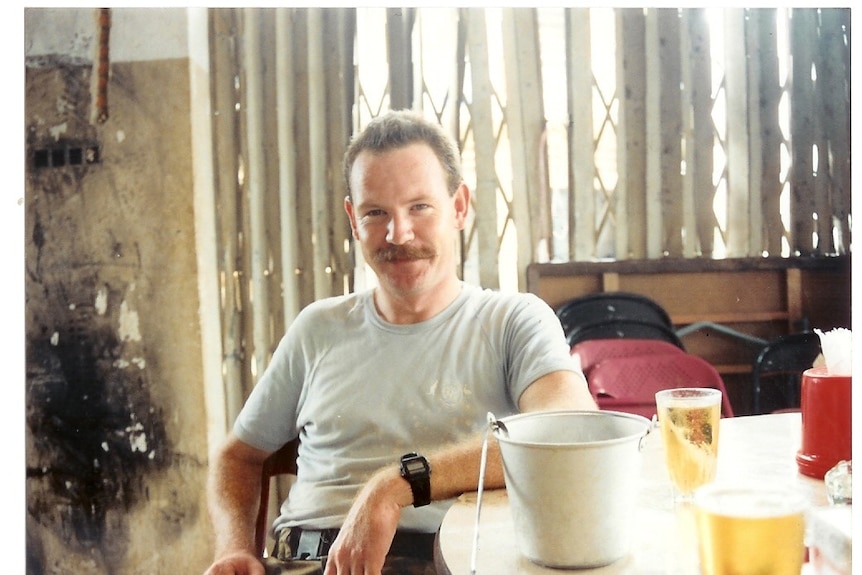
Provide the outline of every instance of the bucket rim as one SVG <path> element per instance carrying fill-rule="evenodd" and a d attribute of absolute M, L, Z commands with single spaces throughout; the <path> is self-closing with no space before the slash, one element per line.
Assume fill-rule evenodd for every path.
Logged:
<path fill-rule="evenodd" d="M 588 410 L 558 410 L 525 412 L 503 417 L 498 420 L 505 425 L 518 420 L 543 416 L 576 415 L 584 415 L 588 417 L 600 417 L 609 416 L 622 419 L 628 419 L 643 424 L 643 429 L 617 438 L 573 443 L 530 441 L 515 439 L 501 433 L 501 428 L 494 429 L 493 433 L 497 440 L 520 446 L 551 447 L 555 448 L 564 447 L 575 447 L 580 448 L 594 446 L 605 446 L 617 443 L 627 442 L 637 438 L 643 438 L 652 429 L 652 421 L 643 416 L 625 412 L 609 410 Z"/>

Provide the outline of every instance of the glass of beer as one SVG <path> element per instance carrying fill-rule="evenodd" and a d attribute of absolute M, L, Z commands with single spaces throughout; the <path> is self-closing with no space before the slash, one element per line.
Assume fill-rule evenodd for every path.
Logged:
<path fill-rule="evenodd" d="M 753 575 L 767 573 L 771 575 L 800 575 L 803 566 L 805 551 L 805 502 L 801 495 L 789 487 L 738 485 L 725 486 L 715 483 L 695 490 L 692 500 L 697 528 L 699 557 L 702 575 Z"/>
<path fill-rule="evenodd" d="M 720 412 L 722 395 L 720 390 L 709 388 L 677 388 L 659 391 L 656 395 L 657 414 L 664 447 L 667 466 L 670 478 L 676 490 L 675 499 L 688 500 L 695 489 L 713 480 L 716 472 Z"/>

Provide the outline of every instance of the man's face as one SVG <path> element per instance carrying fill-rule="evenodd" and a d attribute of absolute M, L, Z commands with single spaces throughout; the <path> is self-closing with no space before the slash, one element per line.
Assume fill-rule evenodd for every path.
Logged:
<path fill-rule="evenodd" d="M 382 288 L 398 296 L 420 295 L 439 286 L 442 282 L 457 277 L 454 259 L 454 247 L 458 231 L 464 226 L 469 200 L 467 188 L 462 184 L 453 196 L 448 193 L 445 171 L 434 153 L 426 144 L 419 143 L 379 154 L 364 151 L 358 156 L 350 173 L 352 196 L 345 203 L 354 237 L 360 244 L 365 258 L 375 272 Z"/>

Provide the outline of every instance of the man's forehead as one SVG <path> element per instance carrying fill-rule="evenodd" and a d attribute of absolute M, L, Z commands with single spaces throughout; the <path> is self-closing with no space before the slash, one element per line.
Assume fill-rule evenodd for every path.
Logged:
<path fill-rule="evenodd" d="M 374 150 L 364 150 L 358 154 L 351 168 L 350 175 L 351 188 L 355 189 L 368 179 L 380 175 L 379 172 L 392 173 L 394 177 L 409 172 L 415 172 L 416 177 L 420 175 L 435 177 L 438 173 L 445 182 L 445 169 L 432 149 L 427 144 L 419 142 L 414 144 L 380 151 Z M 389 164 L 393 159 L 398 161 L 398 167 Z"/>

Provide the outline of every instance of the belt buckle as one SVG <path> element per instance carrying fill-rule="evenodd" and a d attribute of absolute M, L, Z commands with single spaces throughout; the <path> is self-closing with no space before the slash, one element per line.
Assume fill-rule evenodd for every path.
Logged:
<path fill-rule="evenodd" d="M 320 555 L 320 547 L 322 540 L 320 531 L 311 531 L 303 529 L 300 533 L 294 557 L 298 559 L 317 559 Z"/>
<path fill-rule="evenodd" d="M 304 560 L 316 560 L 324 558 L 328 553 L 330 547 L 337 535 L 337 530 L 334 534 L 329 530 L 309 530 L 301 529 L 297 543 L 297 549 L 293 554 L 294 558 Z"/>

